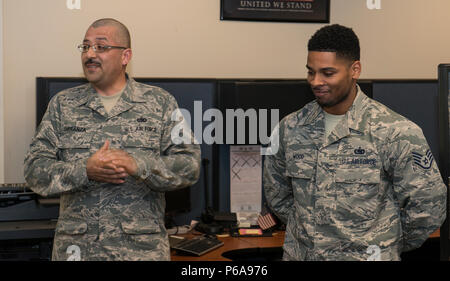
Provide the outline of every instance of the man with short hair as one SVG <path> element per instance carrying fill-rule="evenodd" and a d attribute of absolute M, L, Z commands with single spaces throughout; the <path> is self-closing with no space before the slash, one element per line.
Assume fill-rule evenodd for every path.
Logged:
<path fill-rule="evenodd" d="M 399 260 L 402 252 L 418 248 L 446 219 L 446 188 L 421 129 L 415 124 L 365 95 L 357 84 L 361 69 L 359 40 L 352 29 L 336 24 L 323 27 L 314 34 L 308 43 L 307 78 L 316 99 L 298 111 L 287 116 L 279 124 L 279 145 L 278 152 L 266 157 L 264 172 L 264 188 L 267 201 L 275 213 L 287 224 L 283 260 Z"/>
<path fill-rule="evenodd" d="M 192 185 L 198 180 L 200 169 L 200 146 L 192 144 L 174 144 L 171 138 L 171 130 L 179 123 L 171 118 L 172 114 L 178 107 L 174 97 L 160 88 L 138 83 L 126 75 L 126 67 L 132 56 L 130 35 L 126 27 L 115 19 L 100 19 L 89 26 L 82 44 L 77 47 L 82 53 L 81 57 L 83 70 L 89 83 L 59 92 L 50 102 L 25 159 L 25 177 L 32 190 L 43 196 L 60 195 L 60 214 L 55 233 L 52 260 L 171 260 L 167 232 L 164 225 L 165 201 L 164 192 Z"/>

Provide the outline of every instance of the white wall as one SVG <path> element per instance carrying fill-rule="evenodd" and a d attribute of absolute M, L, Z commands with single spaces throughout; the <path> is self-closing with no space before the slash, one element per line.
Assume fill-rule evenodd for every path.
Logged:
<path fill-rule="evenodd" d="M 4 150 L 2 159 L 8 164 L 5 168 L 4 182 L 23 182 L 23 158 L 35 130 L 35 77 L 40 76 L 82 76 L 79 53 L 74 47 L 80 43 L 89 24 L 98 18 L 113 17 L 125 23 L 131 31 L 134 57 L 129 69 L 130 74 L 137 77 L 265 78 L 305 78 L 306 46 L 308 38 L 324 24 L 220 21 L 220 0 L 140 0 L 122 1 L 100 0 L 81 0 L 81 10 L 67 10 L 65 0 L 3 0 L 4 48 Z M 437 67 L 439 63 L 450 62 L 450 40 L 447 17 L 450 10 L 450 0 L 382 0 L 382 10 L 367 10 L 365 0 L 331 0 L 331 23 L 338 23 L 353 27 L 361 40 L 363 72 L 361 78 L 437 78 Z"/>

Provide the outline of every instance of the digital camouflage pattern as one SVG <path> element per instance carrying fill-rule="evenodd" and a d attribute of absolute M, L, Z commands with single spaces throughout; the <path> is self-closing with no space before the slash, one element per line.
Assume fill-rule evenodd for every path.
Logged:
<path fill-rule="evenodd" d="M 170 254 L 168 238 L 164 223 L 165 203 L 164 192 L 192 185 L 198 180 L 200 169 L 200 149 L 198 145 L 184 144 L 174 145 L 171 140 L 171 129 L 178 123 L 171 120 L 171 113 L 178 108 L 175 98 L 161 88 L 138 83 L 129 77 L 124 93 L 114 108 L 107 114 L 96 92 L 90 84 L 65 90 L 53 97 L 27 153 L 25 160 L 25 177 L 32 190 L 43 196 L 60 194 L 60 216 L 57 224 L 53 250 L 52 260 L 170 260 Z M 86 172 L 86 160 L 101 147 L 106 140 L 110 140 L 110 147 L 124 150 L 134 157 L 138 166 L 138 176 L 128 177 L 124 184 L 112 184 L 89 181 Z"/>
<path fill-rule="evenodd" d="M 358 94 L 353 104 L 343 119 L 325 140 L 324 117 L 323 111 L 315 100 L 300 110 L 289 115 L 282 120 L 279 127 L 280 145 L 278 152 L 266 158 L 264 173 L 264 188 L 267 201 L 275 213 L 287 223 L 283 260 L 399 260 L 401 252 L 419 247 L 445 220 L 446 189 L 422 131 L 417 125 L 368 97 L 358 88 Z"/>

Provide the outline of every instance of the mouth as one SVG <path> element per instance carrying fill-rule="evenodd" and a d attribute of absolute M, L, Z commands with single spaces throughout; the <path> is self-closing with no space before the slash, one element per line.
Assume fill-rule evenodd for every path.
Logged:
<path fill-rule="evenodd" d="M 330 91 L 328 89 L 324 89 L 316 88 L 317 89 L 312 89 L 315 96 L 318 97 L 323 97 L 330 94 Z"/>
<path fill-rule="evenodd" d="M 101 64 L 99 62 L 95 62 L 90 60 L 84 63 L 85 66 L 88 70 L 93 71 L 101 67 Z"/>

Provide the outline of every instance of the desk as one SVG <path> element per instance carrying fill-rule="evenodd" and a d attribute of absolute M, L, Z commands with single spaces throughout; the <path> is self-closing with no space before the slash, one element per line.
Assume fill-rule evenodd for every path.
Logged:
<path fill-rule="evenodd" d="M 199 257 L 193 256 L 185 256 L 177 255 L 175 250 L 171 250 L 171 260 L 174 261 L 230 261 L 230 260 L 222 256 L 223 253 L 228 251 L 240 249 L 253 248 L 260 248 L 281 247 L 284 242 L 284 231 L 278 231 L 274 232 L 272 237 L 219 237 L 218 239 L 224 242 L 224 245 L 218 248 Z M 182 235 L 178 235 L 176 236 L 189 237 L 194 237 L 194 234 L 186 234 Z"/>
<path fill-rule="evenodd" d="M 228 251 L 240 249 L 255 248 L 261 248 L 282 247 L 284 240 L 285 235 L 284 231 L 278 231 L 273 233 L 273 237 L 221 237 L 217 239 L 221 240 L 225 244 L 218 248 L 199 257 L 193 256 L 185 256 L 177 255 L 176 251 L 174 250 L 171 251 L 171 260 L 174 261 L 230 261 L 230 260 L 222 256 L 223 253 Z M 431 235 L 430 234 L 430 238 L 439 238 L 439 229 Z M 176 235 L 189 238 L 196 236 L 192 234 L 185 234 L 183 235 Z"/>
<path fill-rule="evenodd" d="M 429 238 L 439 238 L 440 236 L 440 229 L 437 230 L 433 233 L 431 234 Z"/>
<path fill-rule="evenodd" d="M 10 221 L 0 222 L 0 241 L 5 240 L 35 239 L 41 239 L 39 238 L 48 239 L 53 239 L 54 235 L 54 231 L 56 226 L 56 220 L 33 220 L 29 221 Z"/>

